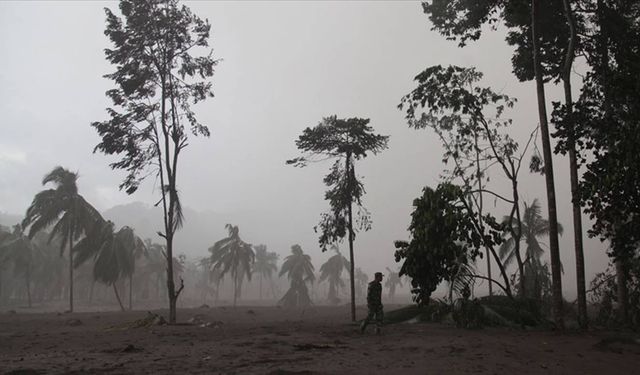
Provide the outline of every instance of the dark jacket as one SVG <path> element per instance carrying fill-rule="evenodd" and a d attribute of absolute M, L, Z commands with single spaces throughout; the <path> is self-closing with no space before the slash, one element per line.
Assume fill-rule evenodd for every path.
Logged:
<path fill-rule="evenodd" d="M 367 305 L 370 307 L 382 307 L 381 294 L 382 296 L 382 287 L 381 283 L 374 280 L 368 284 L 367 299 Z"/>

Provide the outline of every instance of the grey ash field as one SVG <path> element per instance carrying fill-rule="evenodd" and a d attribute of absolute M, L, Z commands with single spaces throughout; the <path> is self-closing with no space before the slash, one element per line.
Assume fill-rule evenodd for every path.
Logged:
<path fill-rule="evenodd" d="M 610 332 L 596 331 L 578 334 L 498 328 L 466 330 L 435 323 L 397 324 L 384 326 L 382 335 L 376 336 L 371 330 L 362 336 L 349 320 L 349 306 L 330 307 L 318 306 L 304 310 L 289 310 L 276 307 L 242 307 L 179 309 L 179 325 L 152 325 L 134 328 L 132 323 L 146 318 L 147 311 L 118 312 L 56 313 L 0 313 L 0 373 L 7 374 L 443 374 L 477 373 L 482 374 L 601 374 L 605 373 L 632 374 L 640 367 L 640 345 Z M 363 317 L 366 312 L 360 306 L 358 316 Z M 387 311 L 399 306 L 386 306 Z M 165 316 L 166 311 L 155 311 Z"/>

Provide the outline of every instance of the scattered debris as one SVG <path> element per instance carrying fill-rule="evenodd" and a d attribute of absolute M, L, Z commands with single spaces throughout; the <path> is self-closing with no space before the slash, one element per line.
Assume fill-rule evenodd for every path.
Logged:
<path fill-rule="evenodd" d="M 123 348 L 117 348 L 104 350 L 104 352 L 109 353 L 135 353 L 143 351 L 143 348 L 137 347 L 133 344 L 129 344 Z"/>
<path fill-rule="evenodd" d="M 314 374 L 314 372 L 306 370 L 299 371 L 295 371 L 280 369 L 276 369 L 268 373 L 268 375 L 309 375 Z"/>
<path fill-rule="evenodd" d="M 130 353 L 139 352 L 143 350 L 142 348 L 136 347 L 132 344 L 128 344 L 125 348 L 120 351 L 123 353 Z"/>
<path fill-rule="evenodd" d="M 195 315 L 195 316 L 188 320 L 187 323 L 195 325 L 198 325 L 206 323 L 206 322 L 203 318 L 205 317 L 202 315 Z"/>
<path fill-rule="evenodd" d="M 335 345 L 323 344 L 304 343 L 306 344 L 294 344 L 293 347 L 297 350 L 305 350 L 324 349 L 335 349 L 336 347 Z"/>
<path fill-rule="evenodd" d="M 139 322 L 143 324 L 139 326 L 147 327 L 148 326 L 153 326 L 166 325 L 168 324 L 164 317 L 154 313 L 148 312 L 147 317 L 141 320 L 142 321 Z"/>
<path fill-rule="evenodd" d="M 167 321 L 161 316 L 155 313 L 147 312 L 147 316 L 144 318 L 136 320 L 132 322 L 114 326 L 110 327 L 108 330 L 124 329 L 137 328 L 141 328 L 155 326 L 168 325 Z"/>
<path fill-rule="evenodd" d="M 201 315 L 197 315 L 187 321 L 187 323 L 192 325 L 196 325 L 202 328 L 219 328 L 223 323 L 224 322 L 218 321 L 212 321 L 212 322 L 205 320 L 205 316 Z"/>
<path fill-rule="evenodd" d="M 206 322 L 199 325 L 199 327 L 204 328 L 220 328 L 223 324 L 223 322 L 221 321 L 214 321 L 212 322 Z"/>
<path fill-rule="evenodd" d="M 43 374 L 46 372 L 43 370 L 27 368 L 19 368 L 5 373 L 5 375 L 36 375 Z"/>
<path fill-rule="evenodd" d="M 246 312 L 249 314 L 254 315 L 256 314 L 254 310 L 250 309 Z"/>
<path fill-rule="evenodd" d="M 79 326 L 83 324 L 81 320 L 77 319 L 69 319 L 65 321 L 65 325 L 68 326 Z"/>
<path fill-rule="evenodd" d="M 594 344 L 594 348 L 603 351 L 607 351 L 616 353 L 621 354 L 626 350 L 623 349 L 635 349 L 637 352 L 640 345 L 640 338 L 629 336 L 620 335 L 622 336 L 614 336 L 608 337 L 601 339 L 598 343 Z"/>
<path fill-rule="evenodd" d="M 207 304 L 204 304 L 199 307 L 201 309 L 208 309 L 211 307 Z"/>
<path fill-rule="evenodd" d="M 16 314 L 18 313 L 14 310 L 9 310 L 7 313 L 11 315 Z"/>

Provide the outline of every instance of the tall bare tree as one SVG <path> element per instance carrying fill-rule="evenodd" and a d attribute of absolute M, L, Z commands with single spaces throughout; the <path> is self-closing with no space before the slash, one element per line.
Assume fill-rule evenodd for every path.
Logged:
<path fill-rule="evenodd" d="M 211 26 L 184 6 L 180 6 L 177 0 L 158 0 L 144 1 L 122 0 L 119 7 L 123 17 L 119 17 L 109 9 L 105 9 L 107 22 L 105 33 L 113 44 L 113 48 L 105 50 L 107 60 L 116 67 L 116 72 L 104 76 L 114 81 L 116 88 L 108 90 L 105 94 L 113 101 L 113 107 L 107 109 L 110 118 L 105 121 L 91 123 L 103 139 L 94 149 L 110 155 L 123 155 L 121 160 L 110 165 L 114 169 L 124 169 L 129 173 L 120 186 L 130 195 L 135 192 L 144 178 L 152 173 L 159 180 L 161 197 L 155 205 L 161 205 L 163 212 L 163 230 L 157 233 L 166 240 L 167 286 L 169 301 L 169 323 L 176 323 L 176 304 L 184 283 L 176 290 L 173 265 L 173 241 L 175 233 L 183 225 L 183 216 L 177 188 L 179 157 L 188 144 L 188 135 L 209 137 L 209 130 L 197 120 L 191 105 L 213 96 L 212 84 L 205 79 L 212 76 L 218 60 L 213 59 L 210 52 L 203 55 L 193 55 L 195 49 L 208 47 Z"/>

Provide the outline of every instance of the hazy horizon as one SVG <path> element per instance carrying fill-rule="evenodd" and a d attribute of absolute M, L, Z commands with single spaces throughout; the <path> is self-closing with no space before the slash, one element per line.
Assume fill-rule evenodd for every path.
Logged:
<path fill-rule="evenodd" d="M 402 96 L 414 89 L 413 77 L 432 64 L 474 66 L 485 75 L 482 83 L 519 100 L 507 115 L 515 120 L 510 135 L 522 144 L 537 124 L 534 84 L 518 82 L 511 72 L 512 47 L 506 46 L 504 30 L 486 32 L 480 40 L 463 49 L 433 31 L 418 2 L 185 2 L 194 13 L 211 21 L 214 56 L 222 59 L 212 80 L 215 97 L 195 106 L 196 115 L 211 131 L 211 138 L 190 138 L 189 146 L 182 155 L 178 185 L 184 206 L 201 213 L 211 212 L 236 218 L 243 238 L 252 244 L 264 243 L 283 258 L 296 242 L 318 262 L 329 254 L 321 254 L 313 228 L 329 206 L 324 200 L 323 178 L 331 164 L 322 162 L 302 169 L 285 165 L 285 161 L 300 154 L 293 143 L 304 128 L 314 126 L 325 116 L 370 118 L 376 132 L 390 136 L 389 149 L 358 162 L 355 172 L 364 177 L 366 193 L 364 204 L 372 214 L 373 229 L 356 237 L 354 262 L 368 272 L 393 266 L 394 240 L 406 240 L 413 199 L 419 196 L 424 185 L 435 187 L 443 170 L 441 144 L 430 130 L 409 130 L 402 112 L 396 108 Z M 41 178 L 57 164 L 79 173 L 79 192 L 101 211 L 135 202 L 153 205 L 158 199 L 157 183 L 150 177 L 132 197 L 117 189 L 125 174 L 108 168 L 115 159 L 91 152 L 100 139 L 89 123 L 106 119 L 105 108 L 110 104 L 104 93 L 113 85 L 101 76 L 115 70 L 105 60 L 103 50 L 110 45 L 104 34 L 104 7 L 117 8 L 116 2 L 1 2 L 0 7 L 0 46 L 6 53 L 0 64 L 0 108 L 4 115 L 0 147 L 0 212 L 22 216 L 36 193 L 43 189 Z M 567 157 L 554 156 L 559 219 L 566 231 L 560 239 L 564 297 L 575 299 L 575 266 Z M 538 197 L 546 218 L 546 195 L 543 176 L 529 173 L 526 162 L 520 177 L 521 197 L 527 203 Z M 587 283 L 607 265 L 606 246 L 596 239 L 585 239 L 585 261 Z M 547 84 L 548 111 L 562 88 Z M 225 233 L 223 228 L 212 228 L 201 236 L 208 241 Z M 498 204 L 487 205 L 498 219 L 508 213 Z M 499 190 L 504 182 L 496 170 L 492 183 Z M 478 260 L 478 271 L 485 272 L 485 260 Z M 591 226 L 585 215 L 585 231 Z"/>

